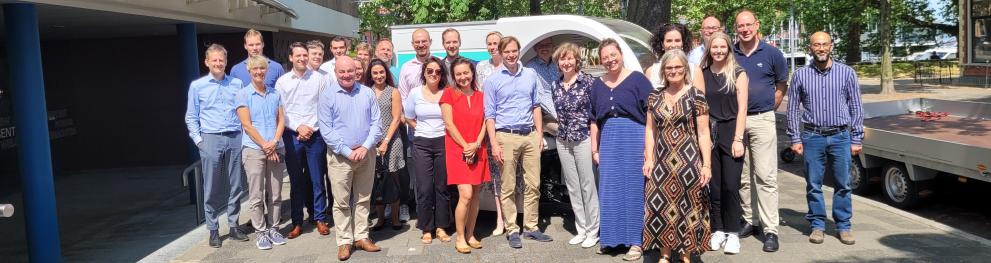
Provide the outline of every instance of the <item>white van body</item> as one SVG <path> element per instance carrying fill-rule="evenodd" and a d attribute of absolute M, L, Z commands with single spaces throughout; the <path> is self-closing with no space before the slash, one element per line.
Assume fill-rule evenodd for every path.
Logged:
<path fill-rule="evenodd" d="M 547 15 L 545 16 L 511 17 L 489 21 L 405 25 L 391 26 L 396 67 L 401 69 L 403 64 L 415 58 L 415 52 L 412 47 L 412 33 L 417 29 L 422 28 L 428 31 L 432 42 L 430 47 L 432 55 L 441 58 L 446 57 L 441 35 L 444 30 L 451 28 L 457 29 L 461 37 L 461 46 L 459 55 L 478 61 L 489 60 L 490 56 L 486 48 L 485 37 L 489 32 L 498 31 L 505 36 L 515 36 L 522 44 L 520 63 L 524 65 L 537 55 L 533 48 L 538 42 L 551 37 L 556 45 L 566 42 L 571 42 L 581 47 L 587 47 L 582 68 L 586 72 L 598 77 L 605 72 L 598 63 L 597 48 L 600 41 L 609 38 L 617 40 L 624 56 L 624 66 L 632 70 L 641 72 L 655 62 L 656 58 L 650 48 L 650 40 L 653 34 L 647 30 L 635 24 L 621 20 L 570 15 Z M 496 207 L 493 187 L 484 187 L 480 196 L 480 206 L 482 210 L 494 211 Z M 556 147 L 556 139 L 545 135 L 545 151 L 554 151 Z M 518 211 L 522 211 L 522 196 L 517 194 Z M 523 188 L 520 180 L 517 184 L 517 189 Z M 394 74 L 400 73 L 395 69 Z"/>

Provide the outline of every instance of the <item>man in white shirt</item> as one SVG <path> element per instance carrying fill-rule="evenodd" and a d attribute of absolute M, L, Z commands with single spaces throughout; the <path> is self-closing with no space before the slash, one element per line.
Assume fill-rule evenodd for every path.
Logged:
<path fill-rule="evenodd" d="M 331 75 L 334 73 L 335 62 L 338 57 L 345 56 L 347 55 L 348 47 L 348 39 L 337 35 L 336 37 L 332 38 L 330 42 L 330 51 L 332 56 L 331 60 L 324 63 L 319 67 L 319 69 Z"/>
<path fill-rule="evenodd" d="M 327 85 L 325 76 L 307 67 L 313 62 L 308 58 L 309 51 L 302 43 L 296 42 L 290 45 L 290 58 L 293 65 L 292 70 L 279 78 L 276 82 L 275 89 L 281 97 L 286 116 L 286 129 L 283 134 L 283 138 L 286 150 L 286 164 L 290 179 L 291 204 L 290 208 L 293 227 L 287 237 L 293 239 L 299 236 L 302 230 L 304 204 L 312 199 L 313 212 L 310 216 L 316 221 L 317 231 L 322 235 L 328 235 L 330 231 L 326 216 L 326 198 L 324 181 L 326 145 L 318 129 L 317 105 L 320 91 Z"/>

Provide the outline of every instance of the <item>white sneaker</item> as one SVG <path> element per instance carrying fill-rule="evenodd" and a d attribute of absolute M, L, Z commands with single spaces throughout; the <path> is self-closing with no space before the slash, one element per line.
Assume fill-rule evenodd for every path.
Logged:
<path fill-rule="evenodd" d="M 400 206 L 400 216 L 399 214 L 400 221 L 406 221 L 410 220 L 410 218 L 409 209 L 407 205 L 404 204 Z"/>
<path fill-rule="evenodd" d="M 728 234 L 726 238 L 725 246 L 724 249 L 724 253 L 729 254 L 738 254 L 740 251 L 741 247 L 738 235 L 736 234 Z"/>
<path fill-rule="evenodd" d="M 585 248 L 590 248 L 596 245 L 599 241 L 599 237 L 595 236 L 593 237 L 587 237 L 581 244 L 582 247 Z"/>
<path fill-rule="evenodd" d="M 721 249 L 726 239 L 727 234 L 721 231 L 717 231 L 712 234 L 710 241 L 710 251 L 717 251 Z"/>
<path fill-rule="evenodd" d="M 581 234 L 574 236 L 568 243 L 571 245 L 577 245 L 583 242 L 586 238 L 586 236 L 582 234 Z"/>

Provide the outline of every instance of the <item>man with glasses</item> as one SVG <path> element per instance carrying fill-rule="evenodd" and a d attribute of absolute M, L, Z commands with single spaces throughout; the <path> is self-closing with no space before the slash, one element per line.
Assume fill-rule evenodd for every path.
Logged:
<path fill-rule="evenodd" d="M 723 30 L 721 23 L 715 16 L 708 16 L 703 19 L 700 30 L 700 34 L 702 37 L 702 42 L 690 52 L 688 59 L 690 63 L 696 65 L 700 65 L 705 52 L 705 46 L 710 40 L 713 33 L 718 32 Z"/>
<path fill-rule="evenodd" d="M 746 238 L 755 231 L 753 213 L 751 202 L 752 191 L 756 193 L 756 205 L 760 223 L 763 227 L 764 241 L 763 248 L 764 252 L 773 252 L 779 249 L 777 229 L 779 223 L 777 179 L 777 137 L 774 110 L 778 108 L 787 89 L 788 70 L 782 51 L 760 40 L 758 35 L 760 23 L 751 10 L 743 9 L 736 16 L 736 29 L 738 41 L 734 50 L 736 60 L 745 70 L 749 78 L 749 90 L 747 116 L 745 127 L 746 146 L 740 192 L 744 221 L 739 238 Z"/>
<path fill-rule="evenodd" d="M 402 65 L 399 76 L 398 88 L 403 101 L 405 101 L 410 90 L 416 87 L 423 85 L 421 78 L 422 67 L 427 58 L 431 56 L 430 52 L 430 48 L 432 41 L 429 35 L 429 32 L 422 28 L 418 28 L 413 32 L 411 43 L 415 52 L 415 59 L 408 61 Z"/>
<path fill-rule="evenodd" d="M 790 91 L 788 89 L 788 133 L 792 144 L 791 149 L 797 153 L 803 154 L 806 174 L 808 211 L 805 217 L 810 223 L 812 232 L 809 236 L 809 242 L 816 244 L 823 244 L 826 217 L 825 202 L 821 188 L 827 167 L 831 167 L 835 181 L 832 207 L 832 215 L 836 224 L 838 238 L 843 244 L 853 245 L 855 240 L 851 230 L 852 202 L 849 168 L 851 157 L 859 154 L 862 150 L 863 128 L 863 114 L 858 81 L 855 71 L 849 66 L 833 61 L 830 56 L 833 47 L 831 38 L 826 32 L 817 32 L 812 35 L 809 48 L 814 58 L 814 62 L 793 72 Z"/>

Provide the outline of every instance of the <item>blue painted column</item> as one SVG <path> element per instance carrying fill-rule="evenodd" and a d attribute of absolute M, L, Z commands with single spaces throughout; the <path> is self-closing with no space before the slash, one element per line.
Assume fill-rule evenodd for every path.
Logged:
<path fill-rule="evenodd" d="M 10 83 L 12 89 L 15 123 L 18 133 L 16 137 L 23 192 L 25 221 L 30 262 L 61 262 L 60 241 L 54 190 L 48 123 L 37 16 L 36 4 L 3 4 L 7 59 Z"/>
<path fill-rule="evenodd" d="M 180 68 L 180 80 L 182 80 L 182 93 L 187 94 L 187 89 L 190 83 L 199 77 L 199 68 L 201 64 L 198 54 L 198 45 L 196 25 L 193 23 L 182 23 L 176 25 L 179 52 Z M 188 158 L 190 163 L 199 160 L 199 154 L 198 149 L 191 140 L 188 140 Z M 191 204 L 195 203 L 197 191 L 194 189 L 189 192 L 189 198 Z M 191 185 L 195 185 L 196 180 L 195 176 L 191 174 L 187 180 Z M 180 103 L 185 106 L 185 100 Z"/>

